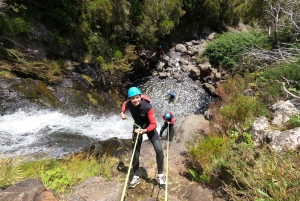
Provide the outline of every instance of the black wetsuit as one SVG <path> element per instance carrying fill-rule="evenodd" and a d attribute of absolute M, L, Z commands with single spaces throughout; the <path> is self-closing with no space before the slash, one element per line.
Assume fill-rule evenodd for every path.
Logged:
<path fill-rule="evenodd" d="M 129 110 L 136 124 L 140 126 L 140 128 L 145 129 L 150 125 L 150 121 L 148 116 L 148 112 L 152 109 L 152 105 L 148 102 L 146 100 L 142 99 L 141 103 L 138 107 L 133 106 L 131 102 L 129 101 L 126 102 L 126 106 Z M 155 127 L 152 131 L 148 131 L 147 134 L 148 139 L 149 139 L 153 146 L 156 153 L 156 159 L 158 171 L 158 175 L 163 173 L 163 166 L 164 160 L 163 149 L 159 140 L 159 137 Z M 136 147 L 136 152 L 135 150 L 133 161 L 133 165 L 134 175 L 138 176 L 139 170 L 139 160 L 140 150 L 143 139 L 143 135 L 139 135 L 139 138 Z M 132 148 L 134 148 L 134 142 L 135 144 L 137 134 L 133 133 L 133 139 Z M 151 116 L 150 118 L 155 118 L 154 114 L 153 117 Z M 136 128 L 136 126 L 133 127 Z"/>

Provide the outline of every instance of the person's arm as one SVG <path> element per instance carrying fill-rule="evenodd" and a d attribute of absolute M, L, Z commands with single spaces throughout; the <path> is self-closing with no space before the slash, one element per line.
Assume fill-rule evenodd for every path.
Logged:
<path fill-rule="evenodd" d="M 155 115 L 154 110 L 155 109 L 151 108 L 148 113 L 148 118 L 150 123 L 148 127 L 146 129 L 147 131 L 145 132 L 150 132 L 154 130 L 155 129 L 157 125 Z"/>
<path fill-rule="evenodd" d="M 124 113 L 127 109 L 127 101 L 124 101 L 123 105 L 122 103 L 121 114 L 120 115 L 123 120 L 127 119 L 126 118 L 125 114 Z"/>
<path fill-rule="evenodd" d="M 172 126 L 174 124 L 175 120 L 174 116 L 172 116 L 170 123 Z"/>

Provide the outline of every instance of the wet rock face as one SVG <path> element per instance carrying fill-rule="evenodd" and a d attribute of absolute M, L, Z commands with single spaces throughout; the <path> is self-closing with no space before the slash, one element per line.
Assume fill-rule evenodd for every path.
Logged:
<path fill-rule="evenodd" d="M 50 86 L 47 86 L 43 81 L 23 78 L 0 78 L 0 114 L 3 115 L 12 113 L 19 109 L 30 110 L 34 108 L 39 109 L 51 109 L 60 111 L 75 115 L 80 115 L 88 113 L 110 112 L 112 108 L 117 108 L 117 99 L 112 98 L 113 95 L 109 91 L 112 87 L 113 81 L 109 74 L 100 72 L 99 67 L 83 63 L 81 64 L 76 64 L 70 72 L 62 78 L 54 83 Z"/>
<path fill-rule="evenodd" d="M 0 114 L 2 115 L 11 113 L 21 108 L 29 109 L 32 108 L 39 108 L 58 107 L 59 101 L 51 94 L 43 83 L 39 81 L 30 80 L 19 78 L 10 78 L 12 79 L 4 78 L 0 78 Z"/>

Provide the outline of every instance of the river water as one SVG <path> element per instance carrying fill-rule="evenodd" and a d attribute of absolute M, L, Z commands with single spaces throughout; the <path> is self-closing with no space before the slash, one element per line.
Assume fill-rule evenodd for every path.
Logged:
<path fill-rule="evenodd" d="M 8 115 L 0 116 L 0 152 L 7 154 L 44 154 L 57 157 L 69 154 L 76 151 L 92 142 L 108 139 L 112 137 L 117 137 L 123 139 L 127 139 L 131 138 L 132 122 L 120 118 L 119 113 L 100 116 L 88 115 L 73 117 L 56 111 L 42 110 L 32 110 L 31 112 L 20 110 L 16 112 Z M 161 115 L 168 111 L 172 111 L 177 119 L 185 116 L 190 113 L 197 114 L 203 114 L 212 98 L 200 87 L 187 76 L 180 82 L 172 78 L 162 79 L 153 76 L 149 76 L 136 80 L 135 85 L 141 89 L 142 93 L 149 96 L 155 111 L 158 124 L 157 128 L 158 132 L 163 122 Z M 164 95 L 171 91 L 176 94 L 178 98 L 178 102 L 174 103 L 169 103 L 168 99 Z M 126 116 L 131 117 L 127 111 Z"/>

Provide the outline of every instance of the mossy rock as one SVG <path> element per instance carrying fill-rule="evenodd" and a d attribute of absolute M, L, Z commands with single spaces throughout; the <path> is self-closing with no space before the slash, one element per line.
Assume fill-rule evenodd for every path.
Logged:
<path fill-rule="evenodd" d="M 13 89 L 19 92 L 24 95 L 27 99 L 34 101 L 36 101 L 41 104 L 48 107 L 49 108 L 53 108 L 58 109 L 63 107 L 63 106 L 60 102 L 52 93 L 43 82 L 39 81 L 40 80 L 23 79 L 22 81 L 12 86 Z"/>

